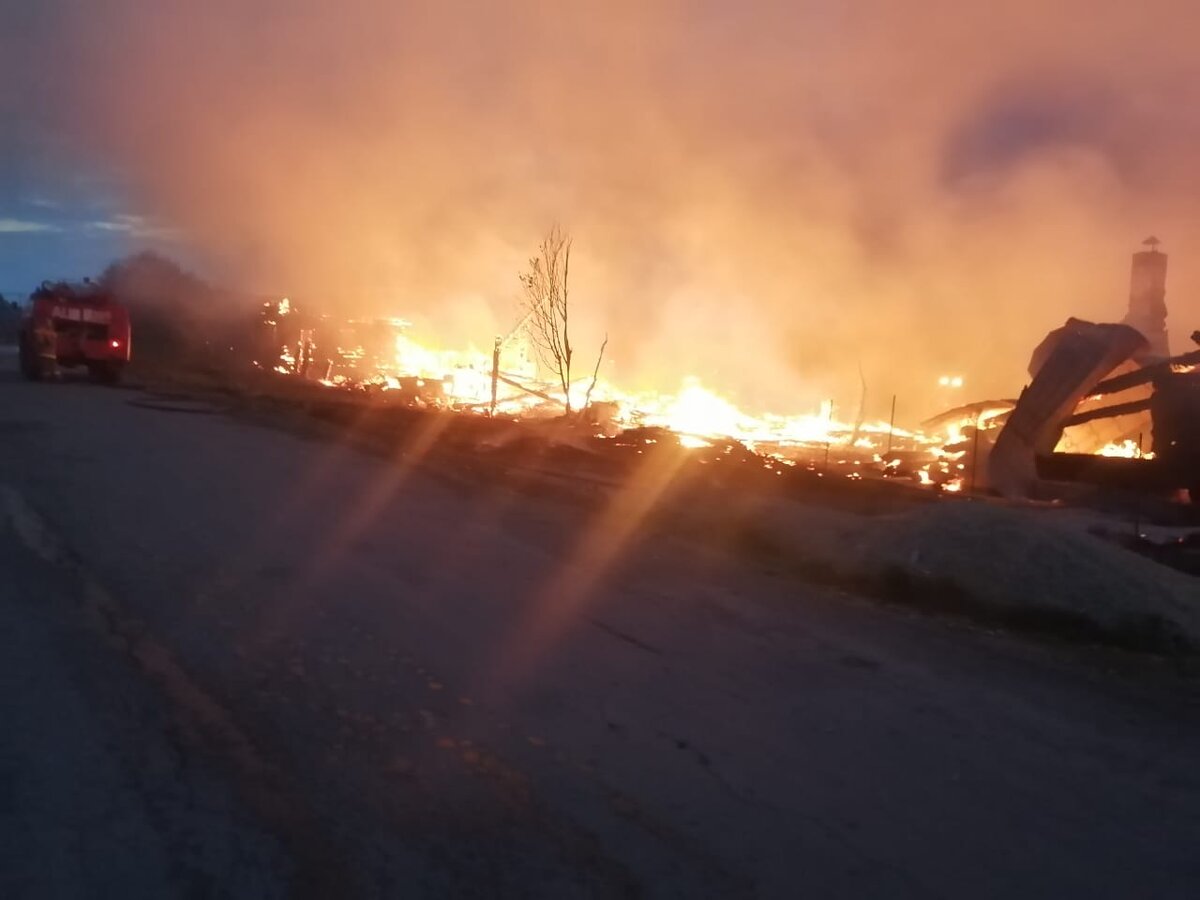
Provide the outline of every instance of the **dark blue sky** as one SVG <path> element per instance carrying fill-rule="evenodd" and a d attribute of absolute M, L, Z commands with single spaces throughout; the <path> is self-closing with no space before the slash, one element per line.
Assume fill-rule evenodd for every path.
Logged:
<path fill-rule="evenodd" d="M 0 292 L 28 292 L 45 278 L 76 278 L 97 273 L 114 258 L 128 251 L 135 242 L 132 232 L 138 223 L 122 217 L 122 206 L 113 187 L 68 165 L 55 163 L 51 142 L 38 140 L 36 120 L 28 116 L 9 115 L 7 133 L 0 135 Z"/>
<path fill-rule="evenodd" d="M 140 221 L 128 219 L 121 191 L 97 172 L 87 172 L 87 148 L 64 146 L 49 113 L 56 103 L 50 98 L 56 75 L 64 66 L 46 64 L 63 44 L 58 38 L 64 15 L 72 6 L 59 0 L 0 0 L 0 179 L 0 293 L 28 293 L 44 278 L 78 278 L 99 273 L 107 264 L 139 244 Z"/>
<path fill-rule="evenodd" d="M 112 261 L 131 252 L 150 247 L 171 251 L 175 249 L 160 228 L 155 230 L 143 217 L 128 212 L 116 184 L 72 168 L 68 163 L 49 163 L 50 154 L 40 153 L 30 140 L 9 141 L 0 153 L 4 165 L 0 170 L 0 293 L 9 296 L 28 293 L 43 280 L 64 278 L 74 280 L 97 275 Z"/>
<path fill-rule="evenodd" d="M 134 244 L 127 234 L 93 229 L 85 224 L 61 219 L 47 231 L 32 231 L 33 226 L 47 227 L 55 218 L 40 214 L 39 209 L 27 214 L 19 206 L 0 219 L 0 291 L 7 297 L 28 293 L 44 278 L 67 278 L 75 280 L 99 273 L 111 261 L 129 251 Z"/>

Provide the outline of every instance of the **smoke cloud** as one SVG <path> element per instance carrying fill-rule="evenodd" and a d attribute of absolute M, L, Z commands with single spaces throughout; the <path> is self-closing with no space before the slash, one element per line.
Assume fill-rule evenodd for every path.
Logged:
<path fill-rule="evenodd" d="M 49 0 L 6 27 L 4 113 L 34 124 L 63 166 L 105 173 L 134 212 L 172 229 L 215 279 L 353 313 L 405 315 L 448 344 L 487 344 L 515 320 L 518 272 L 554 222 L 574 235 L 573 288 L 580 354 L 610 334 L 608 375 L 626 388 L 674 388 L 686 374 L 730 392 L 747 407 L 804 412 L 827 396 L 850 408 L 858 401 L 860 365 L 871 392 L 869 415 L 885 418 L 892 393 L 909 421 L 968 397 L 1016 395 L 1033 345 L 1070 315 L 1112 321 L 1124 315 L 1129 253 L 1152 231 L 1173 251 L 1168 300 L 1176 348 L 1200 322 L 1198 57 L 1189 41 L 1199 12 L 1185 0 L 979 4 L 940 0 L 730 4 L 716 0 L 582 3 L 268 0 L 173 3 L 156 0 Z M 961 399 L 938 393 L 943 373 L 967 378 Z"/>

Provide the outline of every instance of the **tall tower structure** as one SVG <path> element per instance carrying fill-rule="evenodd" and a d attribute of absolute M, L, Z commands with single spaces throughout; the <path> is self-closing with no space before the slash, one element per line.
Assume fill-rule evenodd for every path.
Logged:
<path fill-rule="evenodd" d="M 1165 289 L 1168 255 L 1157 250 L 1161 241 L 1152 236 L 1142 242 L 1148 249 L 1134 253 L 1132 259 L 1129 307 L 1124 323 L 1138 330 L 1150 344 L 1149 357 L 1169 358 Z"/>

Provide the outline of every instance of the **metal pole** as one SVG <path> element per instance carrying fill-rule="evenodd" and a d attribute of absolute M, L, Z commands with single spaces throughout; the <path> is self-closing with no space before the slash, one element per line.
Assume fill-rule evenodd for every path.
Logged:
<path fill-rule="evenodd" d="M 887 445 L 885 453 L 889 455 L 892 449 L 896 403 L 896 395 L 893 394 L 891 405 L 891 413 L 889 423 L 889 429 Z"/>
<path fill-rule="evenodd" d="M 502 338 L 497 336 L 494 342 L 492 374 L 491 377 L 491 398 L 489 415 L 494 418 L 497 402 L 499 366 Z"/>

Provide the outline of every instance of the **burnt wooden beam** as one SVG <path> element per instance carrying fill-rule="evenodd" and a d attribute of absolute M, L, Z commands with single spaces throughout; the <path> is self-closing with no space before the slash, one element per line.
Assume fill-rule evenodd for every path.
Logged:
<path fill-rule="evenodd" d="M 523 384 L 502 374 L 498 374 L 498 380 L 506 384 L 543 400 L 565 406 L 564 400 Z"/>
<path fill-rule="evenodd" d="M 1109 418 L 1136 413 L 1149 409 L 1151 402 L 1149 398 L 1142 399 L 1077 413 L 1064 420 L 1063 428 L 1081 424 L 1098 419 Z"/>
<path fill-rule="evenodd" d="M 1169 373 L 1172 366 L 1181 365 L 1192 365 L 1200 363 L 1200 350 L 1194 351 L 1154 364 L 1147 366 L 1135 371 L 1099 382 L 1091 390 L 1088 396 L 1094 396 L 1119 392 L 1148 382 L 1161 375 Z"/>

